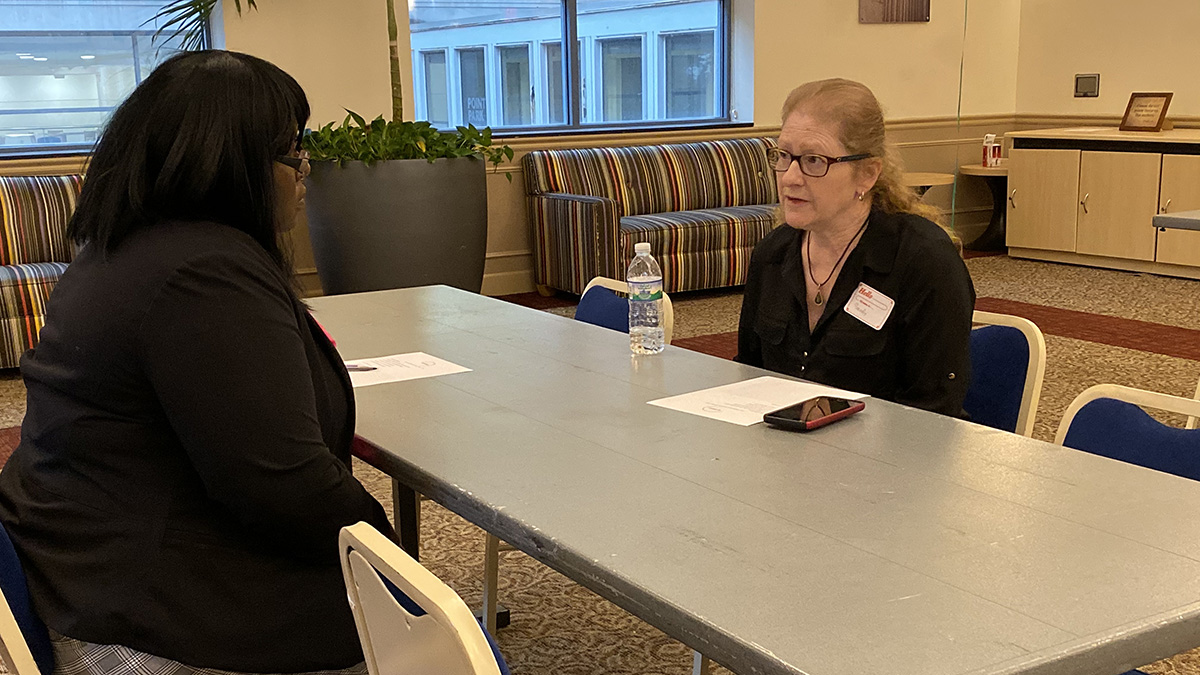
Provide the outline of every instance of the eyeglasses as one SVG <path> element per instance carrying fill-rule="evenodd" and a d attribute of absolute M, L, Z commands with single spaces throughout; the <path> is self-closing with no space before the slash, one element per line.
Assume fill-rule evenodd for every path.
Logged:
<path fill-rule="evenodd" d="M 776 172 L 783 173 L 789 170 L 793 162 L 798 162 L 802 172 L 809 177 L 824 177 L 828 172 L 830 165 L 838 163 L 856 161 L 872 157 L 869 153 L 858 154 L 836 157 L 812 153 L 794 155 L 779 148 L 771 148 L 767 150 L 767 158 L 772 167 Z"/>
<path fill-rule="evenodd" d="M 296 171 L 302 176 L 306 175 L 309 171 L 309 160 L 310 156 L 307 150 L 300 150 L 297 155 L 289 155 L 277 156 L 274 161 L 289 167 Z"/>

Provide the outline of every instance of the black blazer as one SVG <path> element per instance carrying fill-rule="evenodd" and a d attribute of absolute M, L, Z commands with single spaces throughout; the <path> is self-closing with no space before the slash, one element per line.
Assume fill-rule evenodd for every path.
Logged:
<path fill-rule="evenodd" d="M 813 330 L 809 331 L 805 272 L 801 261 L 803 232 L 787 226 L 778 227 L 758 243 L 752 255 L 739 326 L 737 361 L 951 416 L 964 417 L 963 404 L 970 379 L 969 341 L 975 294 L 970 275 L 952 240 L 934 223 L 912 214 L 889 214 L 874 209 L 860 242 L 848 257 Z M 896 301 L 889 317 L 878 331 L 843 310 L 861 282 Z"/>
<path fill-rule="evenodd" d="M 29 399 L 20 445 L 0 476 L 0 512 L 25 566 L 36 611 L 50 627 L 65 635 L 93 643 L 119 644 L 195 666 L 249 672 L 295 672 L 348 667 L 363 660 L 339 565 L 336 544 L 340 527 L 363 520 L 394 536 L 382 507 L 349 472 L 354 426 L 353 392 L 337 351 L 289 290 L 288 280 L 259 245 L 239 230 L 211 223 L 165 223 L 134 234 L 107 257 L 88 245 L 70 266 L 49 301 L 40 344 L 21 359 Z"/>

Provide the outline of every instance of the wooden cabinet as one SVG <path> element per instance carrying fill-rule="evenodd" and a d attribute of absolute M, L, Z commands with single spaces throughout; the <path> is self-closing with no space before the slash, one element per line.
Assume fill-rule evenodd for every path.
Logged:
<path fill-rule="evenodd" d="M 1178 129 L 1152 134 L 1091 127 L 1013 132 L 1009 163 L 1008 246 L 1013 256 L 1200 278 L 1200 231 L 1154 228 L 1153 216 L 1158 213 L 1200 210 L 1200 129 Z"/>
<path fill-rule="evenodd" d="M 1200 209 L 1200 156 L 1167 154 L 1162 156 L 1162 167 L 1160 197 L 1160 213 L 1169 213 Z M 1158 231 L 1156 261 L 1181 265 L 1200 266 L 1200 231 L 1168 229 Z"/>
<path fill-rule="evenodd" d="M 1006 241 L 1008 246 L 1059 251 L 1074 251 L 1076 246 L 1076 226 L 1081 152 L 1077 150 L 1037 149 L 1013 149 L 1008 160 L 1009 174 Z"/>
<path fill-rule="evenodd" d="M 1083 151 L 1081 159 L 1078 186 L 1079 201 L 1076 224 L 1075 253 L 1149 261 L 1155 259 L 1156 231 L 1153 225 L 1153 216 L 1157 213 L 1161 155 L 1156 153 Z"/>

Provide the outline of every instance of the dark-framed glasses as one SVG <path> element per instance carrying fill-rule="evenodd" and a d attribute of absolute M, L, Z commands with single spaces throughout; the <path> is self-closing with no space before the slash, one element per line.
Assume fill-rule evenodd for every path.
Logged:
<path fill-rule="evenodd" d="M 291 168 L 301 174 L 307 174 L 309 167 L 309 153 L 305 150 L 301 150 L 295 155 L 276 156 L 275 161 Z"/>
<path fill-rule="evenodd" d="M 871 157 L 870 153 L 865 153 L 834 157 L 813 153 L 794 155 L 779 148 L 771 148 L 766 151 L 768 161 L 774 170 L 779 173 L 787 172 L 793 162 L 797 162 L 802 172 L 809 177 L 824 177 L 828 172 L 830 165 L 838 163 L 857 161 Z"/>

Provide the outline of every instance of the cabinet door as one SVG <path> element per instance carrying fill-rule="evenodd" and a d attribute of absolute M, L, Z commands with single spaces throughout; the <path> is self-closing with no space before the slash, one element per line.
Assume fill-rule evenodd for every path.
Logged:
<path fill-rule="evenodd" d="M 1006 242 L 1007 246 L 1072 252 L 1076 249 L 1076 214 L 1081 152 L 1077 150 L 1012 149 L 1009 160 L 1009 198 L 1007 208 L 1007 227 Z"/>
<path fill-rule="evenodd" d="M 1105 152 L 1084 151 L 1081 160 L 1076 247 L 1077 253 L 1149 261 L 1155 259 L 1156 231 L 1153 225 L 1153 216 L 1157 213 L 1161 156 L 1157 153 Z"/>
<path fill-rule="evenodd" d="M 1160 211 L 1168 213 L 1193 210 L 1200 210 L 1200 156 L 1186 155 L 1163 155 L 1162 178 L 1160 194 Z M 1160 262 L 1196 266 L 1200 266 L 1200 231 L 1170 229 L 1158 232 L 1156 261 Z"/>

